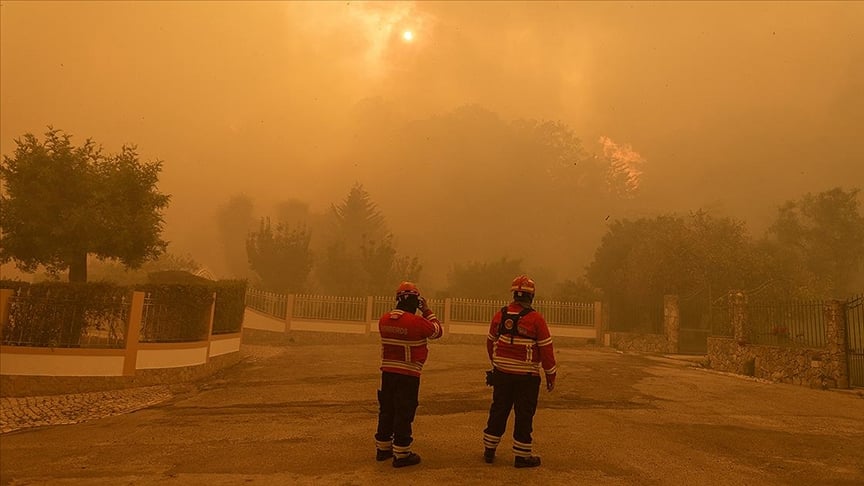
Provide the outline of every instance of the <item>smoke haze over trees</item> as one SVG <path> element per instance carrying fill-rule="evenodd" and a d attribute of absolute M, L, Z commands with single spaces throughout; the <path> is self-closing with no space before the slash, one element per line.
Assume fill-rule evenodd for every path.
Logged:
<path fill-rule="evenodd" d="M 612 222 L 680 218 L 702 209 L 714 221 L 742 222 L 755 244 L 794 261 L 797 251 L 781 242 L 791 234 L 813 248 L 823 245 L 812 228 L 831 223 L 807 213 L 802 198 L 839 188 L 847 194 L 864 179 L 864 41 L 864 3 L 820 3 L 392 2 L 244 3 L 218 2 L 3 2 L 0 25 L 0 153 L 12 154 L 15 138 L 51 124 L 102 141 L 110 152 L 132 141 L 142 147 L 142 159 L 165 159 L 159 189 L 173 198 L 165 213 L 165 238 L 172 253 L 188 254 L 218 275 L 243 275 L 240 250 L 262 216 L 291 227 L 305 220 L 316 262 L 328 256 L 330 208 L 357 182 L 373 197 L 398 255 L 416 256 L 421 284 L 445 291 L 455 265 L 519 260 L 544 290 L 569 280 L 574 291 Z M 231 223 L 223 208 L 237 194 L 246 194 L 254 207 Z M 780 226 L 773 226 L 780 206 L 798 200 Z M 390 259 L 385 237 L 368 254 Z M 826 262 L 808 261 L 807 272 L 833 268 Z M 413 30 L 415 42 L 401 42 L 402 29 Z M 230 249 L 225 228 L 237 228 Z"/>

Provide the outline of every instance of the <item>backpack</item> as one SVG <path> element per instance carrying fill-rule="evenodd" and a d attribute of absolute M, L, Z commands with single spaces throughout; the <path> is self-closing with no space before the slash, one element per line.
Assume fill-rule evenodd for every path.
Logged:
<path fill-rule="evenodd" d="M 517 315 L 509 314 L 507 310 L 508 309 L 505 305 L 501 310 L 502 317 L 498 327 L 498 336 L 510 335 L 511 345 L 515 337 L 521 337 L 528 338 L 529 336 L 520 335 L 518 331 L 518 323 L 521 318 L 535 310 L 531 308 L 523 308 Z"/>

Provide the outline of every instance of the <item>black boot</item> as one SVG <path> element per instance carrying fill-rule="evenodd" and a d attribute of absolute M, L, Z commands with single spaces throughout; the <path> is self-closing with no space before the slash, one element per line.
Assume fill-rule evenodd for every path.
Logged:
<path fill-rule="evenodd" d="M 484 459 L 487 464 L 490 464 L 494 462 L 496 449 L 486 447 L 484 453 Z"/>
<path fill-rule="evenodd" d="M 392 450 L 386 450 L 376 449 L 376 460 L 378 461 L 382 461 L 387 460 L 393 457 L 393 453 Z"/>
<path fill-rule="evenodd" d="M 419 455 L 412 452 L 407 456 L 400 458 L 394 458 L 393 463 L 393 467 L 397 468 L 415 465 L 420 463 L 421 459 Z"/>
<path fill-rule="evenodd" d="M 514 466 L 517 468 L 526 468 L 535 467 L 539 466 L 541 462 L 540 457 L 534 456 L 524 457 L 519 456 L 515 457 Z"/>

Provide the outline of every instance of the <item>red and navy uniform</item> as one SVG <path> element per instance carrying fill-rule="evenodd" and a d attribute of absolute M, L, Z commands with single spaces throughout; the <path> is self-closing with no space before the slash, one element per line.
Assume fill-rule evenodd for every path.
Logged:
<path fill-rule="evenodd" d="M 514 301 L 506 307 L 505 312 L 498 311 L 493 318 L 487 340 L 487 352 L 494 369 L 492 381 L 494 389 L 487 426 L 484 432 L 484 444 L 486 448 L 496 449 L 505 430 L 511 408 L 515 413 L 513 440 L 513 451 L 516 456 L 530 457 L 532 452 L 532 441 L 533 419 L 537 406 L 540 382 L 540 371 L 544 371 L 547 381 L 558 372 L 551 337 L 546 321 L 540 313 L 527 306 Z"/>
<path fill-rule="evenodd" d="M 427 340 L 442 337 L 442 327 L 437 317 L 428 309 L 420 316 L 394 308 L 379 319 L 379 331 L 381 336 L 382 352 L 381 368 L 382 373 L 381 388 L 378 392 L 379 406 L 379 417 L 377 431 L 375 435 L 376 447 L 379 451 L 392 450 L 396 459 L 410 455 L 410 446 L 412 442 L 412 425 L 418 403 L 418 397 L 421 372 L 428 356 Z"/>
<path fill-rule="evenodd" d="M 442 336 L 442 330 L 440 322 L 433 312 L 428 309 L 422 317 L 395 308 L 381 317 L 378 324 L 382 347 L 382 354 L 381 371 L 419 377 L 423 366 L 428 356 L 427 339 L 436 339 Z"/>
<path fill-rule="evenodd" d="M 528 374 L 539 375 L 541 368 L 548 375 L 555 374 L 557 370 L 551 336 L 546 322 L 542 315 L 536 311 L 531 312 L 518 319 L 516 333 L 499 335 L 499 331 L 502 322 L 519 315 L 526 307 L 515 301 L 508 305 L 506 316 L 499 310 L 493 318 L 487 338 L 487 350 L 489 358 L 496 370 L 506 373 L 523 375 Z"/>

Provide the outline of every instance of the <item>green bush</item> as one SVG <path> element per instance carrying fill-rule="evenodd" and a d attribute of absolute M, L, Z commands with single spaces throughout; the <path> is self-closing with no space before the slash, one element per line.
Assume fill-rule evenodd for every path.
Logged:
<path fill-rule="evenodd" d="M 245 308 L 245 294 L 247 284 L 245 280 L 225 280 L 216 282 L 204 279 L 183 283 L 171 282 L 171 275 L 163 274 L 160 283 L 150 283 L 129 287 L 103 282 L 74 283 L 58 282 L 47 282 L 35 284 L 9 280 L 0 280 L 0 288 L 16 289 L 16 297 L 11 301 L 9 321 L 3 328 L 3 344 L 52 347 L 123 347 L 125 338 L 133 289 L 147 294 L 142 318 L 140 342 L 185 342 L 207 340 L 214 292 L 216 296 L 213 326 L 213 334 L 240 332 Z"/>
<path fill-rule="evenodd" d="M 215 291 L 217 295 L 214 315 L 213 328 L 212 334 L 235 333 L 241 330 L 245 309 L 245 298 L 247 283 L 245 280 L 219 280 L 215 286 Z"/>
<path fill-rule="evenodd" d="M 31 283 L 23 281 L 19 280 L 0 279 L 0 289 L 8 289 L 17 290 L 20 288 L 27 288 Z"/>
<path fill-rule="evenodd" d="M 67 283 L 46 282 L 21 286 L 10 304 L 9 319 L 2 332 L 4 344 L 32 346 L 67 347 L 91 346 L 96 347 L 123 347 L 130 301 L 128 288 L 105 283 Z"/>
<path fill-rule="evenodd" d="M 184 342 L 204 340 L 208 339 L 209 322 L 214 288 L 209 285 L 187 284 L 147 284 L 136 286 L 136 290 L 144 291 L 147 295 L 142 321 L 140 341 L 145 342 Z"/>

